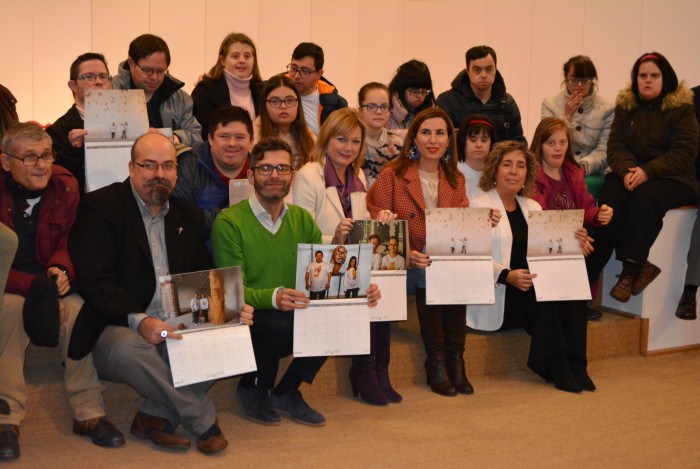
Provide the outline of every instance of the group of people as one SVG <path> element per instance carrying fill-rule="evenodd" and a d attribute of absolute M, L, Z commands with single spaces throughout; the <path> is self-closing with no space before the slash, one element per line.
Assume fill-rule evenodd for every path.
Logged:
<path fill-rule="evenodd" d="M 0 314 L 0 460 L 19 458 L 19 429 L 28 399 L 23 369 L 27 344 L 60 345 L 69 400 L 74 412 L 73 431 L 101 446 L 118 447 L 126 443 L 121 432 L 107 420 L 98 377 L 128 384 L 144 397 L 129 431 L 162 447 L 188 449 L 192 442 L 175 431 L 180 425 L 195 436 L 197 449 L 206 454 L 221 452 L 228 444 L 207 391 L 212 381 L 174 388 L 164 341 L 182 338 L 163 318 L 158 276 L 232 266 L 243 268 L 245 304 L 240 319 L 250 326 L 257 371 L 241 376 L 236 393 L 245 417 L 265 425 L 280 425 L 282 412 L 301 424 L 321 426 L 326 418 L 306 403 L 299 389 L 302 382 L 311 383 L 327 357 L 294 358 L 278 381 L 279 360 L 292 352 L 294 311 L 326 296 L 331 274 L 320 250 L 306 272 L 304 292 L 295 289 L 297 244 L 346 244 L 355 219 L 408 220 L 410 250 L 401 257 L 396 237 L 388 239 L 388 254 L 375 262 L 379 239 L 373 239 L 373 270 L 407 268 L 407 294 L 415 294 L 428 383 L 433 392 L 446 396 L 474 393 L 464 365 L 465 325 L 480 330 L 525 329 L 532 338 L 527 364 L 538 375 L 568 393 L 596 390 L 587 370 L 586 333 L 590 313 L 584 301 L 537 302 L 526 258 L 529 211 L 584 209 L 584 225 L 574 233 L 585 256 L 591 289 L 614 250 L 624 267 L 610 295 L 622 302 L 641 292 L 660 272 L 647 258 L 667 210 L 696 201 L 698 189 L 694 163 L 698 152 L 698 126 L 691 92 L 679 81 L 667 60 L 657 52 L 643 54 L 633 63 L 630 86 L 621 92 L 614 107 L 597 95 L 597 72 L 590 58 L 576 55 L 563 64 L 563 90 L 542 102 L 542 119 L 528 148 L 515 101 L 507 92 L 494 49 L 480 45 L 466 51 L 466 67 L 436 99 L 427 65 L 415 59 L 401 65 L 388 86 L 374 81 L 359 89 L 357 109 L 351 108 L 324 75 L 323 49 L 307 42 L 295 47 L 286 72 L 262 81 L 253 40 L 234 32 L 222 41 L 217 61 L 189 96 L 168 72 L 171 56 L 165 40 L 147 33 L 133 40 L 115 78 L 111 76 L 104 56 L 93 52 L 80 55 L 71 66 L 69 83 L 76 104 L 46 130 L 3 112 L 2 163 L 4 175 L 0 182 L 0 282 L 5 285 Z M 426 275 L 432 261 L 426 249 L 426 209 L 469 206 L 490 208 L 495 305 L 434 305 L 426 303 Z M 143 89 L 151 128 L 173 127 L 173 141 L 151 131 L 133 143 L 128 179 L 86 194 L 83 116 L 86 89 Z M 370 328 L 370 354 L 353 357 L 349 377 L 353 393 L 374 406 L 403 401 L 389 379 L 391 323 L 373 321 Z M 700 221 L 691 242 L 687 283 L 676 316 L 695 320 L 695 295 L 700 279 Z M 229 208 L 229 183 L 239 178 L 253 187 L 250 196 Z M 343 283 L 346 297 L 357 297 L 357 258 L 349 258 Z M 370 307 L 382 298 L 376 284 L 364 285 Z M 201 319 L 202 299 L 192 298 L 193 321 Z"/>

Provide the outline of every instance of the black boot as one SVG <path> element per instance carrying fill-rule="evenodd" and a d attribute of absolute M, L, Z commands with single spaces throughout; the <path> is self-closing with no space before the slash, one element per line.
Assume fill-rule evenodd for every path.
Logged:
<path fill-rule="evenodd" d="M 550 371 L 550 376 L 556 388 L 567 392 L 578 393 L 582 392 L 583 388 L 574 375 L 565 355 L 561 353 L 552 358 L 549 371 Z"/>
<path fill-rule="evenodd" d="M 453 386 L 447 374 L 444 344 L 444 336 L 442 320 L 442 306 L 430 306 L 426 305 L 426 294 L 425 289 L 418 288 L 416 291 L 416 302 L 422 338 L 427 356 L 425 364 L 427 378 L 427 382 L 430 386 L 432 391 L 438 394 L 446 396 L 454 396 L 458 393 Z"/>
<path fill-rule="evenodd" d="M 370 327 L 370 354 L 366 355 L 352 356 L 352 364 L 349 375 L 353 396 L 359 395 L 366 402 L 373 405 L 387 405 L 389 401 L 380 387 L 377 377 L 376 368 L 376 359 L 374 343 L 374 328 Z"/>
<path fill-rule="evenodd" d="M 454 387 L 458 393 L 465 394 L 473 394 L 474 390 L 467 378 L 465 370 L 464 352 L 465 348 L 466 324 L 466 310 L 464 306 L 452 305 L 444 307 L 443 318 L 443 324 L 445 337 L 446 362 L 448 375 Z"/>
<path fill-rule="evenodd" d="M 393 389 L 389 377 L 391 326 L 390 322 L 372 322 L 369 328 L 374 328 L 374 345 L 376 353 L 376 371 L 378 383 L 384 394 L 391 403 L 398 403 L 402 401 L 402 396 Z"/>

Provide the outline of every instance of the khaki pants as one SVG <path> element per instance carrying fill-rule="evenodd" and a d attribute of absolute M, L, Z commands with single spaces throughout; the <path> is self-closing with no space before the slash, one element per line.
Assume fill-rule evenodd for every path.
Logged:
<path fill-rule="evenodd" d="M 11 416 L 0 415 L 0 424 L 10 424 L 19 425 L 25 416 L 27 396 L 27 388 L 24 377 L 24 368 L 25 356 L 29 341 L 23 326 L 22 310 L 24 303 L 24 297 L 18 295 L 5 293 L 0 311 L 0 397 L 7 401 L 11 410 Z M 90 354 L 78 361 L 67 358 L 67 351 L 74 323 L 83 304 L 83 298 L 74 294 L 62 299 L 66 307 L 67 318 L 60 327 L 59 346 L 65 365 L 64 379 L 66 392 L 76 420 L 84 420 L 105 415 L 102 397 L 102 388 Z"/>

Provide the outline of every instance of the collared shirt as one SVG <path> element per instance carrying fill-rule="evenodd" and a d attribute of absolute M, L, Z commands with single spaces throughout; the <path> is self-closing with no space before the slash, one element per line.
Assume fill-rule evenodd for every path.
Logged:
<path fill-rule="evenodd" d="M 248 200 L 253 213 L 262 226 L 272 234 L 276 234 L 280 228 L 284 217 L 288 211 L 288 207 L 285 201 L 283 203 L 283 207 L 276 221 L 272 221 L 272 216 L 262 207 L 255 193 L 252 193 Z M 285 287 L 277 287 L 272 294 L 272 304 L 275 309 L 279 309 L 276 300 L 277 293 Z"/>
<path fill-rule="evenodd" d="M 153 317 L 160 318 L 163 310 L 162 303 L 162 297 L 159 286 L 159 277 L 169 275 L 169 268 L 167 254 L 167 248 L 165 238 L 165 217 L 169 211 L 169 201 L 166 201 L 158 214 L 154 217 L 146 204 L 136 192 L 130 181 L 133 194 L 137 202 L 145 228 L 154 267 L 156 288 L 152 299 L 144 314 L 140 312 L 129 314 L 128 322 L 131 329 L 136 330 L 141 321 L 147 317 Z"/>

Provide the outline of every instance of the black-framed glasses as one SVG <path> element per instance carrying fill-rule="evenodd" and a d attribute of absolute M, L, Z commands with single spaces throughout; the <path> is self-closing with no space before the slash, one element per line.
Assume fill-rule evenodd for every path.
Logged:
<path fill-rule="evenodd" d="M 407 88 L 408 93 L 413 96 L 418 97 L 424 97 L 428 96 L 431 92 L 431 90 L 430 89 L 422 88 Z"/>
<path fill-rule="evenodd" d="M 311 70 L 304 68 L 300 68 L 295 65 L 291 63 L 287 65 L 287 70 L 291 77 L 298 73 L 303 78 L 308 78 L 312 73 L 316 73 L 318 71 L 316 70 Z"/>
<path fill-rule="evenodd" d="M 593 80 L 592 78 L 575 77 L 571 77 L 566 79 L 567 83 L 572 86 L 582 85 L 587 86 L 591 84 Z"/>
<path fill-rule="evenodd" d="M 289 108 L 296 107 L 299 99 L 292 97 L 287 97 L 283 99 L 278 98 L 274 97 L 266 100 L 266 102 L 273 108 L 280 108 L 283 102 L 285 105 L 285 107 Z"/>
<path fill-rule="evenodd" d="M 389 104 L 382 104 L 369 103 L 359 106 L 364 109 L 371 113 L 375 113 L 379 110 L 381 113 L 385 113 L 389 111 Z"/>
<path fill-rule="evenodd" d="M 101 82 L 106 82 L 112 80 L 112 76 L 108 74 L 104 73 L 97 74 L 89 73 L 78 75 L 77 79 L 82 80 L 89 83 L 93 83 L 99 78 Z"/>
<path fill-rule="evenodd" d="M 51 150 L 46 152 L 41 155 L 29 155 L 22 158 L 16 156 L 7 152 L 2 152 L 6 155 L 13 158 L 22 161 L 23 166 L 30 166 L 28 167 L 36 166 L 41 159 L 45 164 L 52 164 L 56 159 L 56 152 L 53 150 Z"/>
<path fill-rule="evenodd" d="M 134 161 L 133 163 L 146 170 L 153 173 L 157 171 L 159 167 L 163 167 L 162 168 L 164 172 L 170 172 L 176 170 L 177 166 L 177 162 L 173 161 L 167 161 L 161 164 L 151 161 L 147 161 L 143 163 L 138 162 Z"/>
<path fill-rule="evenodd" d="M 143 67 L 139 64 L 136 62 L 134 62 L 135 66 L 137 66 L 145 75 L 150 76 L 155 75 L 160 77 L 163 76 L 168 73 L 168 69 L 163 70 L 154 68 L 147 67 Z"/>
<path fill-rule="evenodd" d="M 260 174 L 268 176 L 272 174 L 273 170 L 276 170 L 279 175 L 287 175 L 291 174 L 293 170 L 293 166 L 283 164 L 277 165 L 265 164 L 249 168 L 254 171 L 257 170 Z"/>

